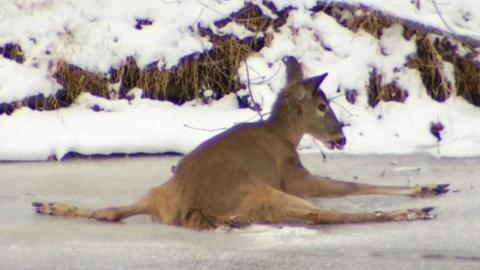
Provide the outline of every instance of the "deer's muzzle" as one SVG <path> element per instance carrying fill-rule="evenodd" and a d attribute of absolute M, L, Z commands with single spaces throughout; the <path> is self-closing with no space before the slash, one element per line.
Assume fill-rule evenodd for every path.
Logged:
<path fill-rule="evenodd" d="M 343 136 L 338 139 L 330 142 L 330 148 L 333 149 L 343 149 L 343 148 L 347 142 L 345 137 L 342 135 Z"/>

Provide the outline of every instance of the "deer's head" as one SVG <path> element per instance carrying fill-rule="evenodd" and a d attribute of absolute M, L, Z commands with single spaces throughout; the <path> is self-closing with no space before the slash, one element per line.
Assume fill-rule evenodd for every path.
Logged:
<path fill-rule="evenodd" d="M 283 91 L 285 95 L 290 95 L 290 99 L 294 99 L 296 104 L 296 112 L 300 117 L 302 131 L 311 135 L 322 142 L 330 149 L 342 149 L 346 143 L 346 139 L 342 131 L 343 124 L 337 120 L 337 118 L 330 106 L 329 101 L 326 96 L 320 88 L 320 85 L 327 75 L 327 73 L 309 78 L 304 79 L 301 66 L 295 58 L 290 56 L 283 58 L 287 68 L 287 83 Z"/>

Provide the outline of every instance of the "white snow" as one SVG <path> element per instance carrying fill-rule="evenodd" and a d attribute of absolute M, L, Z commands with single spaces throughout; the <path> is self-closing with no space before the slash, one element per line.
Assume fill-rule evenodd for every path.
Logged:
<path fill-rule="evenodd" d="M 84 93 L 78 100 L 79 104 L 66 109 L 48 112 L 39 112 L 24 108 L 17 110 L 10 116 L 0 115 L 0 141 L 9 143 L 0 146 L 0 157 L 5 160 L 43 160 L 53 156 L 57 159 L 62 159 L 69 151 L 89 155 L 95 154 L 130 153 L 160 153 L 169 152 L 186 153 L 208 138 L 230 127 L 235 123 L 246 121 L 258 117 L 255 112 L 248 110 L 232 110 L 237 98 L 232 94 L 209 106 L 195 106 L 194 102 L 180 107 L 166 102 L 159 102 L 142 99 L 134 99 L 130 103 L 125 100 L 109 101 Z M 102 111 L 96 112 L 89 108 L 97 104 Z"/>
<path fill-rule="evenodd" d="M 7 102 L 5 103 L 20 101 L 26 97 L 42 94 L 45 96 L 54 95 L 56 91 L 61 89 L 61 86 L 52 78 L 48 76 L 48 72 L 46 70 L 20 64 L 14 61 L 8 60 L 0 56 L 0 102 Z"/>
<path fill-rule="evenodd" d="M 329 76 L 321 87 L 332 100 L 332 107 L 340 119 L 350 125 L 344 129 L 348 143 L 344 152 L 349 154 L 428 153 L 438 156 L 480 156 L 480 109 L 453 95 L 444 103 L 435 102 L 428 96 L 417 71 L 405 67 L 408 57 L 417 51 L 415 41 L 403 38 L 401 25 L 394 25 L 386 29 L 379 40 L 364 31 L 354 33 L 323 13 L 312 14 L 308 9 L 316 4 L 314 0 L 294 1 L 274 0 L 277 7 L 295 6 L 286 24 L 277 32 L 271 31 L 273 38 L 271 45 L 248 58 L 239 70 L 240 78 L 246 84 L 248 66 L 254 101 L 262 105 L 262 113 L 267 115 L 285 80 L 285 68 L 280 59 L 286 55 L 295 55 L 302 63 L 306 77 L 328 72 Z M 210 48 L 212 44 L 196 32 L 198 25 L 211 28 L 217 33 L 231 33 L 243 38 L 254 35 L 244 27 L 231 22 L 221 29 L 212 24 L 244 6 L 244 1 L 167 1 L 137 0 L 134 4 L 126 0 L 79 1 L 69 0 L 3 0 L 0 6 L 0 45 L 11 42 L 20 44 L 25 54 L 25 62 L 21 64 L 0 57 L 0 103 L 15 102 L 40 93 L 46 96 L 54 94 L 60 87 L 52 77 L 52 69 L 58 61 L 65 61 L 90 71 L 106 73 L 112 67 L 119 66 L 128 56 L 134 56 L 141 67 L 158 60 L 158 66 L 168 68 L 176 65 L 181 57 Z M 18 109 L 11 115 L 0 115 L 0 160 L 44 160 L 54 157 L 60 160 L 68 151 L 86 154 L 188 152 L 203 141 L 238 122 L 258 120 L 257 114 L 250 110 L 239 109 L 234 94 L 204 106 L 195 100 L 179 107 L 165 102 L 141 99 L 141 89 L 134 89 L 131 93 L 135 98 L 131 101 L 105 100 L 87 94 L 81 95 L 72 107 L 49 112 L 34 111 L 24 108 Z M 371 6 L 388 14 L 429 26 L 480 40 L 480 13 L 477 0 L 447 1 L 435 1 L 441 12 L 442 20 L 431 1 L 419 1 L 420 7 L 416 7 L 416 1 L 349 0 L 341 2 Z M 406 103 L 381 102 L 373 109 L 368 106 L 366 87 L 373 67 L 384 77 L 384 83 L 394 82 L 409 93 Z M 430 132 L 431 122 L 440 122 L 445 126 L 440 143 Z M 300 146 L 303 151 L 319 151 L 318 145 L 307 135 Z M 359 93 L 356 104 L 352 105 L 342 96 L 345 91 L 353 89 Z M 138 19 L 150 20 L 152 25 L 142 25 L 140 30 L 135 28 Z M 445 63 L 444 71 L 453 81 L 451 64 Z M 100 112 L 92 111 L 93 106 L 100 108 Z M 252 1 L 260 6 L 263 1 Z"/>

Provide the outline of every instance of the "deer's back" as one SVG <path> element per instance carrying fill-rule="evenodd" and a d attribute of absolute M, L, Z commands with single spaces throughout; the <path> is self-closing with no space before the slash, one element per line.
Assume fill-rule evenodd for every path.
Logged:
<path fill-rule="evenodd" d="M 180 161 L 173 179 L 183 194 L 184 204 L 187 208 L 199 209 L 212 215 L 229 215 L 235 211 L 252 191 L 263 183 L 278 189 L 282 189 L 282 181 L 281 172 L 282 164 L 288 160 L 292 154 L 292 146 L 286 140 L 272 132 L 266 123 L 260 122 L 239 125 L 205 142 Z"/>

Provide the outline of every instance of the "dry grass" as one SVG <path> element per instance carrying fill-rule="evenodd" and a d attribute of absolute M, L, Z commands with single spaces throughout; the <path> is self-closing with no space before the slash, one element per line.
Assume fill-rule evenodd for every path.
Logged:
<path fill-rule="evenodd" d="M 25 61 L 25 57 L 20 45 L 19 44 L 11 43 L 7 43 L 0 47 L 0 55 L 8 59 L 10 59 L 19 63 L 23 63 Z"/>
<path fill-rule="evenodd" d="M 257 33 L 255 37 L 248 38 L 241 40 L 233 36 L 228 35 L 220 36 L 215 34 L 209 29 L 199 28 L 199 32 L 203 37 L 208 37 L 215 46 L 211 50 L 186 56 L 181 59 L 178 65 L 168 70 L 160 69 L 155 62 L 142 69 L 136 63 L 135 59 L 131 58 L 127 59 L 124 65 L 116 69 L 112 69 L 110 76 L 111 83 L 120 83 L 119 98 L 125 98 L 128 91 L 134 87 L 138 87 L 144 90 L 144 97 L 154 99 L 171 101 L 178 104 L 200 97 L 203 91 L 209 89 L 214 91 L 214 97 L 218 98 L 241 89 L 238 73 L 239 66 L 252 53 L 258 51 L 265 46 L 265 32 L 270 26 L 278 28 L 280 20 L 286 21 L 285 17 L 288 16 L 288 12 L 281 11 L 278 19 L 274 20 L 263 15 L 261 10 L 257 5 L 249 4 L 237 12 L 231 14 L 227 19 L 219 21 L 215 24 L 219 27 L 233 21 L 243 25 L 252 32 Z M 83 86 L 73 86 L 74 93 Z"/>
<path fill-rule="evenodd" d="M 140 69 L 137 65 L 135 58 L 131 57 L 128 57 L 123 65 L 117 69 L 111 69 L 110 76 L 110 81 L 114 83 L 120 83 L 120 87 L 117 99 L 118 98 L 125 98 L 128 91 L 136 86 L 139 78 Z M 112 72 L 114 70 L 117 72 Z"/>
<path fill-rule="evenodd" d="M 53 76 L 57 81 L 66 91 L 65 95 L 61 96 L 62 99 L 58 101 L 60 105 L 69 105 L 83 92 L 88 92 L 97 96 L 108 98 L 110 92 L 109 81 L 106 75 L 86 71 L 76 66 L 61 61 L 57 66 Z M 58 100 L 60 97 L 56 97 Z"/>
<path fill-rule="evenodd" d="M 418 51 L 417 52 L 417 57 L 410 66 L 416 68 L 420 71 L 423 83 L 427 89 L 428 94 L 434 99 L 441 102 L 445 101 L 454 91 L 452 84 L 447 78 L 443 69 L 443 62 L 448 62 L 452 64 L 454 68 L 455 86 L 457 94 L 476 106 L 480 106 L 480 64 L 475 61 L 476 55 L 471 48 L 469 53 L 463 56 L 459 55 L 457 46 L 452 43 L 448 38 L 442 38 L 428 39 L 424 33 L 417 40 Z M 467 44 L 462 45 L 469 49 Z"/>
<path fill-rule="evenodd" d="M 151 65 L 142 70 L 138 69 L 139 71 L 138 76 L 138 80 L 136 84 L 139 88 L 144 89 L 144 96 L 147 98 L 159 100 L 172 100 L 172 93 L 179 92 L 178 99 L 182 98 L 182 91 L 173 87 L 169 87 L 172 76 L 170 72 L 164 70 L 160 70 L 156 65 Z"/>
<path fill-rule="evenodd" d="M 393 19 L 383 15 L 381 13 L 365 10 L 357 14 L 359 12 L 354 12 L 355 16 L 354 17 L 354 21 L 352 25 L 352 29 L 362 29 L 371 34 L 377 38 L 380 38 L 383 33 L 383 29 L 390 27 L 395 23 L 397 23 Z"/>
<path fill-rule="evenodd" d="M 99 96 L 109 98 L 110 88 L 106 75 L 98 74 L 85 71 L 78 67 L 61 61 L 56 67 L 56 70 L 53 76 L 64 89 L 59 91 L 53 96 L 45 96 L 41 94 L 29 97 L 21 101 L 9 103 L 0 103 L 0 114 L 10 114 L 17 108 L 24 107 L 28 107 L 35 110 L 55 110 L 64 107 L 70 106 L 77 98 L 81 93 L 86 92 Z"/>
<path fill-rule="evenodd" d="M 417 68 L 420 72 L 423 83 L 427 89 L 427 93 L 435 100 L 442 102 L 446 100 L 451 94 L 453 92 L 451 83 L 446 79 L 445 72 L 443 69 L 443 59 L 440 53 L 429 38 L 424 34 L 422 35 L 417 35 L 417 56 L 409 66 Z"/>
<path fill-rule="evenodd" d="M 380 101 L 391 102 L 404 102 L 408 97 L 408 92 L 402 89 L 394 82 L 389 83 L 384 85 L 382 81 L 382 76 L 378 73 L 375 67 L 370 74 L 369 84 L 368 89 L 368 102 L 371 107 L 375 107 Z"/>
<path fill-rule="evenodd" d="M 0 115 L 3 114 L 10 115 L 15 109 L 16 108 L 15 103 L 0 103 Z"/>
<path fill-rule="evenodd" d="M 268 27 L 272 25 L 273 21 L 272 19 L 265 16 L 260 8 L 256 5 L 249 3 L 238 12 L 229 16 L 237 23 L 243 25 L 249 30 L 255 33 L 264 32 L 268 29 Z"/>
<path fill-rule="evenodd" d="M 475 61 L 475 54 L 470 54 L 463 58 L 457 57 L 454 63 L 455 72 L 457 95 L 464 97 L 468 101 L 473 104 L 480 107 L 480 67 L 479 63 Z"/>
<path fill-rule="evenodd" d="M 276 20 L 264 15 L 262 11 L 257 5 L 249 4 L 237 12 L 231 14 L 227 19 L 216 22 L 216 26 L 220 27 L 232 21 L 243 25 L 255 34 L 256 36 L 242 40 L 230 35 L 220 36 L 215 34 L 209 29 L 199 28 L 199 34 L 209 38 L 214 45 L 211 50 L 186 56 L 179 61 L 178 65 L 168 70 L 159 68 L 158 63 L 154 62 L 143 68 L 139 67 L 133 57 L 127 58 L 122 66 L 110 68 L 109 74 L 93 73 L 65 62 L 58 63 L 53 77 L 63 86 L 63 90 L 58 92 L 55 96 L 45 97 L 41 95 L 27 98 L 21 102 L 8 104 L 0 104 L 0 113 L 10 113 L 20 106 L 27 106 L 33 109 L 42 110 L 52 110 L 69 106 L 82 92 L 88 92 L 94 95 L 110 99 L 127 98 L 128 91 L 135 87 L 143 88 L 145 98 L 170 101 L 179 104 L 202 96 L 202 92 L 208 89 L 214 91 L 213 97 L 217 99 L 241 88 L 238 73 L 239 66 L 252 53 L 258 51 L 266 45 L 271 34 L 265 33 L 268 29 L 276 29 L 285 23 L 290 9 L 271 10 L 279 16 Z M 9 46 L 9 57 L 18 57 L 23 54 L 19 46 Z M 113 91 L 113 85 L 119 84 L 119 91 Z M 270 8 L 275 8 L 272 4 Z"/>
<path fill-rule="evenodd" d="M 260 7 L 256 5 L 251 3 L 247 3 L 243 8 L 238 11 L 231 14 L 226 18 L 215 22 L 215 25 L 220 28 L 224 26 L 233 21 L 237 23 L 246 27 L 246 28 L 254 33 L 265 33 L 270 27 L 276 31 L 283 25 L 284 25 L 288 17 L 288 13 L 294 8 L 290 7 L 287 7 L 281 10 L 277 9 L 274 3 L 270 1 L 264 0 L 263 3 L 273 14 L 277 14 L 275 19 L 269 17 L 265 15 Z"/>
<path fill-rule="evenodd" d="M 127 98 L 128 91 L 134 87 L 138 87 L 144 90 L 143 96 L 150 99 L 165 100 L 180 104 L 199 97 L 204 89 L 211 89 L 215 92 L 215 96 L 219 98 L 240 88 L 238 73 L 239 65 L 253 52 L 260 48 L 258 39 L 239 40 L 230 36 L 223 37 L 214 35 L 211 31 L 203 33 L 210 37 L 215 46 L 212 50 L 201 54 L 192 54 L 181 59 L 178 65 L 169 70 L 160 69 L 155 61 L 143 69 L 138 66 L 134 58 L 127 58 L 124 64 L 119 67 L 110 69 L 109 75 L 89 72 L 75 66 L 62 62 L 58 64 L 54 77 L 65 89 L 66 93 L 58 102 L 60 107 L 67 106 L 73 102 L 82 92 L 88 92 L 94 95 L 106 98 Z M 43 106 L 44 102 L 35 102 L 35 109 L 56 109 L 56 106 Z M 121 84 L 117 96 L 111 90 L 111 84 Z"/>
<path fill-rule="evenodd" d="M 263 47 L 262 42 L 262 38 L 258 39 L 248 39 L 241 41 L 232 36 L 224 37 L 211 37 L 211 38 L 216 45 L 215 49 L 210 53 L 212 54 L 206 56 L 205 60 L 202 64 L 200 69 L 206 88 L 214 90 L 215 94 L 219 97 L 241 89 L 238 73 L 238 69 L 241 63 L 245 61 L 248 56 L 254 52 L 258 51 Z"/>
<path fill-rule="evenodd" d="M 471 103 L 477 106 L 480 106 L 480 63 L 474 59 L 479 55 L 473 53 L 474 49 L 465 44 L 460 44 L 470 52 L 461 57 L 458 52 L 458 46 L 453 44 L 448 38 L 437 38 L 433 44 L 443 59 L 453 64 L 454 68 L 455 84 L 457 95 L 461 96 Z"/>
<path fill-rule="evenodd" d="M 189 55 L 181 59 L 178 65 L 169 70 L 160 69 L 156 62 L 149 65 L 142 69 L 137 66 L 135 59 L 131 58 L 127 59 L 126 63 L 119 68 L 111 72 L 111 81 L 114 83 L 120 83 L 120 98 L 125 98 L 128 91 L 136 86 L 144 90 L 144 97 L 152 99 L 171 101 L 178 104 L 200 97 L 203 91 L 207 89 L 213 90 L 217 99 L 226 94 L 236 91 L 240 88 L 240 84 L 238 74 L 238 68 L 241 62 L 245 60 L 252 52 L 256 51 L 256 44 L 257 40 L 239 40 L 230 36 L 224 37 L 215 36 L 211 33 L 204 33 L 212 38 L 215 47 L 206 53 Z"/>
<path fill-rule="evenodd" d="M 390 17 L 386 16 L 379 12 L 374 11 L 362 6 L 357 7 L 345 5 L 340 5 L 336 3 L 319 2 L 317 6 L 313 8 L 313 11 L 318 12 L 323 12 L 335 18 L 337 22 L 355 32 L 361 29 L 369 33 L 378 38 L 382 35 L 383 29 L 392 26 L 396 21 Z"/>
<path fill-rule="evenodd" d="M 458 94 L 474 105 L 480 106 L 480 64 L 474 60 L 478 55 L 468 44 L 462 44 L 466 47 L 470 47 L 472 52 L 464 56 L 458 55 L 456 47 L 449 43 L 447 38 L 433 42 L 427 37 L 429 30 L 434 31 L 434 29 L 427 29 L 413 23 L 389 17 L 379 12 L 371 11 L 361 6 L 353 6 L 344 4 L 319 2 L 312 10 L 316 12 L 323 12 L 335 18 L 339 23 L 355 32 L 361 29 L 370 33 L 377 38 L 381 37 L 384 29 L 396 23 L 401 23 L 404 27 L 404 38 L 409 39 L 414 38 L 417 44 L 417 55 L 406 65 L 412 68 L 418 69 L 428 94 L 435 100 L 443 102 L 453 93 L 453 87 L 448 80 L 444 70 L 444 60 L 452 63 L 454 67 L 455 85 Z M 381 100 L 402 100 L 404 95 L 395 84 L 382 85 L 381 78 L 377 78 L 375 70 L 372 74 L 368 88 L 370 105 L 374 106 Z"/>

